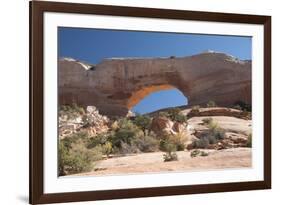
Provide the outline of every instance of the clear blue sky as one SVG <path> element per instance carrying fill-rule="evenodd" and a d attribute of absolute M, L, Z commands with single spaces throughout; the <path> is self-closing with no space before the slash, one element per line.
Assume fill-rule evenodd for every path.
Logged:
<path fill-rule="evenodd" d="M 212 35 L 188 34 L 163 33 L 157 32 L 120 31 L 95 29 L 73 28 L 66 28 L 60 27 L 58 30 L 58 47 L 59 57 L 70 57 L 93 64 L 97 64 L 105 58 L 116 57 L 162 57 L 177 56 L 177 57 L 193 55 L 208 50 L 212 50 L 229 54 L 244 60 L 245 59 L 251 59 L 252 51 L 251 53 L 252 41 L 251 37 L 226 36 Z M 187 99 L 178 90 L 174 89 L 172 90 L 156 92 L 148 96 L 142 101 L 134 107 L 133 111 L 144 113 L 167 107 L 183 105 L 187 103 Z"/>

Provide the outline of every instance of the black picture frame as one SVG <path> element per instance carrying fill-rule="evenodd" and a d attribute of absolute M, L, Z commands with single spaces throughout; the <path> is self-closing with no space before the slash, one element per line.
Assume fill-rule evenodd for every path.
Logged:
<path fill-rule="evenodd" d="M 47 203 L 68 202 L 113 199 L 161 196 L 170 195 L 177 195 L 203 193 L 266 189 L 271 189 L 271 17 L 267 16 L 206 12 L 145 8 L 110 6 L 86 4 L 30 1 L 30 94 L 30 145 L 30 204 L 40 204 Z M 44 79 L 43 70 L 43 16 L 44 12 L 54 12 L 105 15 L 135 17 L 145 17 L 163 19 L 174 19 L 218 22 L 237 23 L 256 24 L 263 25 L 264 29 L 264 122 L 264 180 L 260 181 L 229 183 L 190 185 L 162 187 L 140 188 L 115 190 L 60 193 L 46 194 L 43 189 L 44 185 L 43 174 L 43 150 L 44 146 L 43 135 L 43 99 L 44 95 L 43 84 Z"/>

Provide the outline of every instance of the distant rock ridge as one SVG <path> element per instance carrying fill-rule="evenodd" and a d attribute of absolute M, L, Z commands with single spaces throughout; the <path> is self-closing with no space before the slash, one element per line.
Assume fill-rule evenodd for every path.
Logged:
<path fill-rule="evenodd" d="M 59 71 L 59 104 L 68 104 L 75 103 L 82 106 L 95 105 L 100 111 L 100 113 L 110 116 L 125 116 L 129 110 L 145 97 L 151 93 L 159 90 L 177 88 L 188 98 L 189 106 L 196 105 L 204 105 L 210 100 L 214 101 L 221 106 L 231 106 L 238 101 L 243 101 L 247 103 L 251 103 L 251 60 L 241 60 L 230 55 L 213 51 L 207 51 L 196 55 L 181 57 L 172 56 L 163 58 L 159 57 L 151 58 L 116 58 L 106 59 L 102 61 L 97 65 L 93 65 L 70 58 L 61 58 L 58 63 Z"/>

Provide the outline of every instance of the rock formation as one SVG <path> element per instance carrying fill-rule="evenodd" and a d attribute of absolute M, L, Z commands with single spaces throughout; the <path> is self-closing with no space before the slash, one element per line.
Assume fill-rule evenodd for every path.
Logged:
<path fill-rule="evenodd" d="M 88 132 L 89 136 L 95 136 L 98 134 L 103 133 L 108 131 L 109 127 L 108 128 L 109 120 L 106 116 L 100 115 L 98 110 L 93 106 L 87 106 L 86 112 L 82 114 L 80 113 L 76 113 L 74 117 L 71 115 L 74 115 L 69 112 L 68 112 L 60 110 L 59 115 L 59 138 L 63 138 L 69 136 L 72 134 L 83 130 Z"/>
<path fill-rule="evenodd" d="M 204 105 L 210 100 L 214 101 L 221 106 L 230 106 L 239 101 L 243 101 L 247 103 L 251 103 L 251 61 L 242 61 L 232 56 L 221 53 L 209 52 L 196 55 L 185 57 L 155 58 L 116 58 L 106 59 L 94 66 L 73 59 L 65 58 L 59 60 L 58 68 L 59 86 L 59 104 L 69 104 L 74 103 L 84 106 L 92 105 L 96 106 L 101 113 L 110 116 L 114 115 L 123 116 L 127 114 L 130 109 L 146 96 L 151 93 L 160 90 L 175 88 L 179 89 L 188 99 L 189 105 Z"/>

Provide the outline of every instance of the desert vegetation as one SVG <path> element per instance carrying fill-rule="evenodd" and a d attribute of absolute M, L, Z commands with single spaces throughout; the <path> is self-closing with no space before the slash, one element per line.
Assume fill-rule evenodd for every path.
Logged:
<path fill-rule="evenodd" d="M 59 111 L 59 123 L 58 170 L 60 176 L 101 170 L 98 165 L 105 160 L 149 153 L 162 153 L 161 161 L 167 165 L 171 162 L 180 162 L 179 153 L 184 153 L 192 158 L 209 157 L 210 150 L 219 150 L 231 148 L 244 147 L 252 148 L 252 136 L 249 132 L 244 138 L 236 137 L 237 133 L 224 129 L 214 116 L 209 116 L 201 117 L 202 112 L 201 109 L 211 109 L 217 106 L 213 100 L 206 104 L 206 108 L 194 106 L 186 112 L 179 108 L 173 108 L 161 111 L 154 115 L 146 114 L 142 115 L 138 114 L 128 117 L 109 118 L 100 114 L 94 106 L 89 106 L 85 109 L 74 104 L 60 106 Z M 251 112 L 250 106 L 242 103 L 239 103 L 233 107 L 240 113 Z M 197 129 L 193 124 L 198 117 Z"/>
<path fill-rule="evenodd" d="M 201 121 L 208 127 L 208 129 L 203 135 L 200 139 L 194 141 L 191 146 L 193 148 L 199 148 L 204 149 L 208 148 L 210 144 L 215 144 L 219 142 L 217 141 L 223 140 L 225 137 L 225 131 L 220 127 L 219 127 L 218 123 L 214 122 L 212 118 L 205 118 Z"/>
<path fill-rule="evenodd" d="M 75 130 L 72 134 L 60 138 L 59 145 L 59 174 L 62 175 L 71 174 L 89 171 L 94 168 L 97 161 L 114 156 L 122 156 L 130 154 L 143 153 L 161 151 L 165 152 L 164 157 L 164 161 L 172 161 L 177 159 L 176 151 L 183 150 L 185 149 L 184 138 L 180 132 L 172 136 L 171 134 L 166 134 L 161 137 L 157 136 L 151 129 L 152 118 L 147 115 L 137 115 L 132 118 L 123 117 L 113 121 L 104 121 L 104 126 L 109 127 L 100 133 L 91 134 L 89 131 L 91 126 L 96 126 L 95 117 L 87 113 L 92 112 L 91 110 L 86 112 L 83 108 L 76 105 L 70 106 L 61 106 L 59 113 L 61 119 L 74 120 L 79 128 Z M 172 109 L 167 112 L 160 113 L 163 115 L 176 122 L 186 122 L 186 116 L 180 114 L 180 109 Z M 96 112 L 95 108 L 93 108 L 95 113 Z"/>

